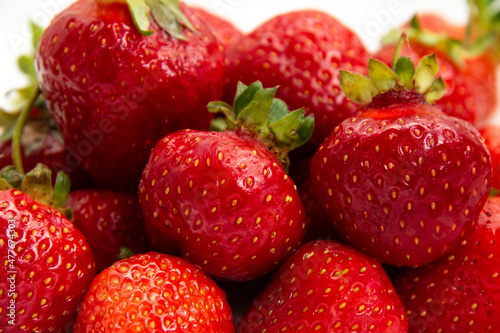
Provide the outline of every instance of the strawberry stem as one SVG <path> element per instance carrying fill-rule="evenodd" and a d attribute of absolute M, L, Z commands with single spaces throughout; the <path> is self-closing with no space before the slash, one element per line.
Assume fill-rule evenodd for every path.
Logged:
<path fill-rule="evenodd" d="M 33 94 L 24 106 L 19 115 L 15 125 L 12 140 L 12 156 L 13 162 L 15 167 L 18 172 L 24 174 L 24 170 L 22 160 L 21 144 L 20 139 L 24 126 L 36 101 L 40 94 L 40 90 L 38 86 Z"/>
<path fill-rule="evenodd" d="M 405 43 L 409 43 L 409 40 L 406 34 L 407 33 L 402 33 L 400 39 L 399 39 L 394 52 L 391 64 L 391 69 L 394 71 L 396 69 L 396 65 L 400 57 L 402 49 Z"/>

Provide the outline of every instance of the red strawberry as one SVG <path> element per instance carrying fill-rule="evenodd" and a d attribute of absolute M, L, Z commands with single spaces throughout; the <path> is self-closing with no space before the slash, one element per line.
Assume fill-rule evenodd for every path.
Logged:
<path fill-rule="evenodd" d="M 87 189 L 70 193 L 66 206 L 73 209 L 73 223 L 85 236 L 93 252 L 99 254 L 95 259 L 98 273 L 118 260 L 120 249 L 125 246 L 134 253 L 144 253 L 149 249 L 146 237 L 142 212 L 137 196 L 131 193 L 94 189 Z"/>
<path fill-rule="evenodd" d="M 484 139 L 487 147 L 490 153 L 492 162 L 492 187 L 496 189 L 500 189 L 500 126 L 494 125 L 487 125 L 479 131 L 481 135 Z"/>
<path fill-rule="evenodd" d="M 176 20 L 170 22 L 157 11 L 173 12 L 158 0 L 147 1 L 150 6 L 134 12 L 135 20 L 148 36 L 143 36 L 135 26 L 126 3 L 119 1 L 79 0 L 56 16 L 41 38 L 36 57 L 36 66 L 41 89 L 63 137 L 83 165 L 99 186 L 132 189 L 136 187 L 150 150 L 156 142 L 167 133 L 184 128 L 208 129 L 211 117 L 205 108 L 207 102 L 220 97 L 222 91 L 224 68 L 224 57 L 223 48 L 216 40 L 210 27 L 183 5 L 179 9 L 177 1 L 171 2 L 175 14 L 177 9 L 181 15 L 179 19 L 185 27 L 192 23 L 191 29 L 182 27 Z M 174 24 L 178 29 L 164 31 L 161 26 Z M 153 20 L 147 21 L 150 9 Z M 142 19 L 146 19 L 145 25 L 141 26 Z"/>
<path fill-rule="evenodd" d="M 494 112 L 497 101 L 495 60 L 488 52 L 477 55 L 470 55 L 466 56 L 463 50 L 458 53 L 457 49 L 464 47 L 459 43 L 464 40 L 465 28 L 454 27 L 443 19 L 432 16 L 423 15 L 422 19 L 414 17 L 413 28 L 407 26 L 406 30 L 413 46 L 402 50 L 402 55 L 410 57 L 415 63 L 428 54 L 435 53 L 440 68 L 439 72 L 446 86 L 446 93 L 440 100 L 436 102 L 436 106 L 446 114 L 466 120 L 477 126 L 483 122 Z M 389 65 L 392 60 L 395 44 L 384 46 L 373 56 Z M 460 39 L 455 39 L 461 34 Z"/>
<path fill-rule="evenodd" d="M 227 50 L 228 66 L 228 81 L 225 87 L 225 99 L 229 101 L 234 95 L 235 87 L 238 80 L 246 83 L 261 79 L 264 86 L 282 86 L 277 96 L 288 102 L 291 108 L 305 107 L 306 114 L 314 114 L 316 121 L 315 130 L 310 144 L 316 147 L 330 134 L 334 127 L 344 119 L 357 113 L 357 106 L 346 98 L 339 85 L 339 69 L 364 71 L 369 55 L 359 39 L 354 33 L 334 18 L 325 13 L 311 10 L 305 10 L 278 16 L 261 25 L 250 34 L 241 39 Z"/>
<path fill-rule="evenodd" d="M 214 30 L 219 39 L 220 43 L 226 47 L 230 46 L 233 43 L 239 39 L 243 35 L 233 24 L 219 16 L 218 16 L 200 8 L 192 8 L 192 11 L 203 20 L 209 24 Z"/>
<path fill-rule="evenodd" d="M 370 59 L 369 66 L 372 80 L 364 76 L 347 72 L 342 72 L 341 81 L 346 94 L 360 103 L 366 104 L 363 115 L 347 119 L 339 125 L 319 149 L 311 163 L 311 173 L 317 197 L 345 241 L 383 262 L 399 266 L 420 266 L 435 260 L 456 247 L 471 230 L 488 196 L 491 182 L 491 165 L 490 156 L 476 129 L 466 121 L 445 115 L 437 108 L 428 104 L 443 94 L 444 85 L 441 79 L 434 80 L 438 67 L 434 56 L 426 56 L 416 70 L 408 57 L 396 58 L 395 72 L 378 60 Z"/>
<path fill-rule="evenodd" d="M 228 118 L 228 126 L 234 130 L 221 133 L 185 130 L 170 134 L 160 141 L 153 150 L 139 185 L 139 197 L 143 209 L 148 235 L 154 246 L 163 251 L 171 251 L 171 247 L 179 247 L 184 258 L 192 263 L 199 265 L 210 275 L 231 280 L 248 280 L 261 275 L 278 266 L 299 244 L 304 234 L 305 222 L 304 209 L 292 180 L 286 173 L 280 162 L 286 163 L 287 157 L 286 152 L 306 142 L 311 136 L 313 121 L 312 117 L 304 118 L 302 109 L 289 113 L 286 105 L 282 100 L 273 99 L 276 89 L 263 89 L 259 81 L 247 87 L 239 83 L 238 90 L 239 94 L 235 101 L 234 108 L 222 102 L 211 103 L 209 107 L 213 112 L 222 111 Z M 269 151 L 264 142 L 278 157 Z"/>
<path fill-rule="evenodd" d="M 378 263 L 366 256 L 343 245 L 327 241 L 317 241 L 305 245 L 282 266 L 271 283 L 254 301 L 238 324 L 236 332 L 243 333 L 260 332 L 273 333 L 290 331 L 297 332 L 394 332 L 400 333 L 407 332 L 408 325 L 402 304 L 393 288 L 389 278 Z"/>
<path fill-rule="evenodd" d="M 457 249 L 437 261 L 426 266 L 415 269 L 407 269 L 396 278 L 394 284 L 407 311 L 410 328 L 410 332 L 497 332 L 500 325 L 500 319 L 497 314 L 500 306 L 500 279 L 499 275 L 500 259 L 500 197 L 494 197 L 487 202 L 471 235 L 465 239 Z"/>
<path fill-rule="evenodd" d="M 58 131 L 47 124 L 47 120 L 32 120 L 24 126 L 21 140 L 23 161 L 24 167 L 28 170 L 33 169 L 38 163 L 42 163 L 50 167 L 54 174 L 62 170 L 71 177 L 71 189 L 78 189 L 88 187 L 92 185 L 92 180 L 88 174 L 84 171 L 81 165 L 72 159 L 71 152 L 67 150 L 67 146 L 63 142 Z M 13 141 L 10 140 L 6 141 L 0 141 L 0 169 L 13 164 L 11 146 Z"/>
<path fill-rule="evenodd" d="M 98 275 L 92 283 L 79 312 L 74 333 L 91 332 L 206 332 L 223 333 L 234 332 L 233 316 L 227 303 L 225 293 L 207 276 L 198 267 L 191 265 L 179 258 L 154 252 L 133 256 L 115 263 Z"/>
<path fill-rule="evenodd" d="M 60 332 L 68 330 L 74 323 L 78 306 L 82 300 L 95 274 L 95 267 L 92 252 L 83 235 L 58 211 L 32 199 L 20 191 L 12 189 L 0 191 L 0 249 L 3 259 L 0 271 L 0 326 L 5 332 L 35 331 L 40 332 Z"/>

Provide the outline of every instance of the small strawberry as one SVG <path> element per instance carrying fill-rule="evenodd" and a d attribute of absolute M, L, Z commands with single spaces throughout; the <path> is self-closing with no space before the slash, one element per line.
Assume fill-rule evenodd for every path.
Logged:
<path fill-rule="evenodd" d="M 387 275 L 379 264 L 365 255 L 343 245 L 329 241 L 319 241 L 306 244 L 281 267 L 270 284 L 254 301 L 238 324 L 236 332 L 243 333 L 264 332 L 269 333 L 288 332 L 389 332 L 400 333 L 407 332 L 408 324 L 403 307 Z"/>
<path fill-rule="evenodd" d="M 143 1 L 79 0 L 57 15 L 41 37 L 35 60 L 41 90 L 66 143 L 75 152 L 75 156 L 93 178 L 97 185 L 113 188 L 135 189 L 151 149 L 158 140 L 168 133 L 185 128 L 208 129 L 212 116 L 204 109 L 208 102 L 221 96 L 224 77 L 224 49 L 216 39 L 211 28 L 185 6 L 176 1 L 147 0 L 147 6 Z"/>
<path fill-rule="evenodd" d="M 490 153 L 492 162 L 492 187 L 495 189 L 500 190 L 500 126 L 489 124 L 479 130 L 481 135 L 484 139 L 487 147 Z"/>
<path fill-rule="evenodd" d="M 466 47 L 465 27 L 461 29 L 451 25 L 442 18 L 434 16 L 423 15 L 422 17 L 414 17 L 411 23 L 404 28 L 409 37 L 412 47 L 402 49 L 402 55 L 410 57 L 416 64 L 426 55 L 434 53 L 439 66 L 439 73 L 446 86 L 446 93 L 440 100 L 436 101 L 436 106 L 446 114 L 466 120 L 477 126 L 486 120 L 494 111 L 497 103 L 496 76 L 496 62 L 490 53 L 477 51 Z M 396 44 L 388 43 L 373 56 L 390 65 Z M 397 38 L 401 34 L 400 30 L 393 35 Z"/>
<path fill-rule="evenodd" d="M 225 88 L 225 100 L 232 100 L 237 82 L 241 81 L 245 83 L 261 80 L 264 86 L 281 86 L 277 96 L 288 102 L 291 108 L 304 107 L 306 114 L 314 114 L 316 121 L 315 130 L 310 143 L 311 147 L 317 147 L 331 132 L 336 125 L 346 118 L 357 114 L 357 106 L 346 98 L 339 85 L 339 69 L 364 71 L 369 55 L 359 38 L 350 30 L 334 18 L 323 12 L 311 10 L 304 10 L 277 16 L 261 25 L 251 33 L 240 39 L 227 50 L 228 78 Z"/>
<path fill-rule="evenodd" d="M 39 166 L 25 176 L 20 187 L 35 196 L 35 201 L 17 189 L 4 190 L 0 191 L 0 253 L 2 253 L 2 263 L 0 271 L 0 326 L 3 332 L 19 332 L 23 331 L 44 332 L 60 332 L 70 330 L 76 318 L 77 309 L 95 275 L 95 266 L 92 252 L 83 235 L 74 227 L 72 223 L 59 212 L 43 203 L 51 203 L 55 206 L 61 204 L 65 195 L 61 188 L 60 178 L 56 181 L 55 190 L 51 189 L 50 169 Z M 2 178 L 2 188 L 8 187 Z M 36 182 L 40 187 L 29 188 Z"/>
<path fill-rule="evenodd" d="M 497 332 L 500 325 L 500 318 L 497 313 L 500 303 L 500 197 L 492 197 L 486 204 L 472 234 L 465 239 L 458 248 L 436 261 L 426 266 L 414 269 L 408 268 L 395 279 L 394 285 L 406 309 L 411 332 Z"/>
<path fill-rule="evenodd" d="M 97 271 L 99 272 L 108 267 L 117 260 L 122 247 L 126 247 L 134 253 L 144 253 L 149 249 L 144 227 L 144 220 L 137 196 L 131 193 L 94 189 L 87 189 L 70 193 L 66 206 L 73 210 L 73 223 L 85 236 L 93 252 L 100 254 L 95 257 Z"/>
<path fill-rule="evenodd" d="M 225 293 L 207 276 L 197 267 L 190 264 L 179 258 L 154 252 L 133 256 L 115 263 L 98 275 L 92 283 L 79 311 L 74 333 L 93 332 L 169 332 L 230 333 L 235 331 L 231 310 L 227 302 Z"/>
<path fill-rule="evenodd" d="M 22 154 L 22 160 L 27 170 L 33 169 L 39 163 L 49 166 L 54 174 L 62 170 L 70 176 L 72 189 L 78 189 L 88 187 L 92 185 L 92 180 L 88 174 L 83 170 L 82 166 L 71 159 L 71 154 L 62 140 L 59 133 L 56 128 L 51 125 L 49 119 L 30 119 L 28 123 L 24 126 L 21 138 Z M 0 169 L 13 164 L 12 155 L 12 142 L 10 139 L 6 141 L 0 141 Z"/>
<path fill-rule="evenodd" d="M 218 16 L 200 8 L 192 8 L 191 10 L 198 16 L 203 20 L 209 24 L 214 30 L 220 42 L 224 47 L 228 47 L 239 39 L 243 35 L 233 24 L 219 16 Z"/>
<path fill-rule="evenodd" d="M 469 122 L 446 115 L 430 104 L 443 94 L 443 80 L 434 78 L 439 68 L 434 55 L 424 57 L 416 69 L 408 57 L 399 58 L 396 53 L 393 69 L 373 58 L 369 62 L 369 77 L 342 71 L 341 80 L 344 90 L 349 97 L 366 106 L 360 116 L 347 119 L 339 125 L 318 150 L 311 162 L 311 174 L 317 197 L 343 239 L 364 252 L 385 263 L 400 266 L 421 266 L 435 260 L 456 247 L 471 230 L 488 196 L 491 182 L 491 163 L 490 156 L 477 130 Z"/>
<path fill-rule="evenodd" d="M 221 112 L 226 115 L 229 132 L 210 132 L 186 130 L 173 133 L 161 140 L 152 151 L 139 186 L 139 196 L 144 214 L 148 236 L 155 247 L 163 251 L 170 251 L 176 247 L 180 248 L 182 256 L 190 262 L 199 265 L 209 274 L 216 277 L 234 280 L 248 280 L 261 275 L 276 267 L 292 253 L 303 238 L 306 218 L 303 207 L 293 182 L 280 163 L 287 165 L 288 157 L 286 152 L 306 142 L 310 138 L 314 121 L 312 117 L 303 118 L 303 109 L 289 112 L 285 102 L 273 98 L 277 89 L 263 89 L 260 81 L 247 86 L 240 83 L 233 107 L 223 102 L 214 102 L 208 105 L 212 112 Z"/>

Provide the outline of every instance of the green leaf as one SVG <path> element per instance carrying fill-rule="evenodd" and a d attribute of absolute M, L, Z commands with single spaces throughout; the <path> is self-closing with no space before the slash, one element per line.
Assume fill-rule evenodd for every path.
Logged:
<path fill-rule="evenodd" d="M 262 128 L 267 125 L 271 107 L 275 95 L 277 90 L 277 87 L 271 88 L 262 89 L 256 92 L 253 98 L 243 110 L 238 114 L 237 119 L 241 120 L 245 123 L 247 127 L 254 128 L 258 130 Z"/>
<path fill-rule="evenodd" d="M 250 102 L 253 98 L 256 92 L 262 90 L 263 88 L 262 84 L 260 81 L 256 81 L 251 84 L 237 96 L 234 102 L 234 111 L 235 117 L 238 117 L 239 113 L 245 108 L 247 107 Z M 240 86 L 238 86 L 239 90 Z"/>
<path fill-rule="evenodd" d="M 5 167 L 0 170 L 0 178 L 10 185 L 10 189 L 11 188 L 21 189 L 21 186 L 24 176 L 23 174 L 18 172 L 14 166 L 10 165 Z"/>
<path fill-rule="evenodd" d="M 29 76 L 31 76 L 36 75 L 34 67 L 33 58 L 29 56 L 25 55 L 22 55 L 18 57 L 17 62 L 18 67 L 21 71 L 23 73 Z"/>
<path fill-rule="evenodd" d="M 410 21 L 410 27 L 416 30 L 421 30 L 421 25 L 417 15 L 414 15 Z"/>
<path fill-rule="evenodd" d="M 230 129 L 234 128 L 235 117 L 233 109 L 233 107 L 226 103 L 222 101 L 217 101 L 213 102 L 210 102 L 207 106 L 208 111 L 215 114 L 219 113 L 223 114 L 225 119 L 223 119 L 226 123 L 226 127 Z"/>
<path fill-rule="evenodd" d="M 71 181 L 69 175 L 63 171 L 59 171 L 57 174 L 54 186 L 53 193 L 53 205 L 56 207 L 63 207 L 67 201 L 70 191 L 71 185 Z"/>
<path fill-rule="evenodd" d="M 341 70 L 340 73 L 340 84 L 343 91 L 346 96 L 351 100 L 358 104 L 365 105 L 370 103 L 374 97 L 378 92 L 371 79 L 370 78 L 357 73 Z"/>
<path fill-rule="evenodd" d="M 21 190 L 36 201 L 47 205 L 52 206 L 52 200 L 53 193 L 51 171 L 48 167 L 44 165 L 39 163 L 35 168 L 26 174 L 22 182 Z"/>
<path fill-rule="evenodd" d="M 283 100 L 276 98 L 274 99 L 273 99 L 269 115 L 268 124 L 271 124 L 284 117 L 289 113 L 289 110 L 287 105 Z"/>
<path fill-rule="evenodd" d="M 410 90 L 413 89 L 413 79 L 415 72 L 415 67 L 413 61 L 409 57 L 403 56 L 398 59 L 395 68 L 395 72 L 399 78 L 400 81 L 405 88 Z"/>
<path fill-rule="evenodd" d="M 435 77 L 438 71 L 438 64 L 434 54 L 432 54 L 422 58 L 422 59 L 417 67 L 414 78 L 414 83 L 415 89 L 418 93 L 425 94 L 431 87 L 435 79 Z"/>
<path fill-rule="evenodd" d="M 32 37 L 32 43 L 33 49 L 36 49 L 38 45 L 40 39 L 43 33 L 44 29 L 40 26 L 35 23 L 36 22 L 31 21 L 30 24 L 31 31 Z"/>
<path fill-rule="evenodd" d="M 223 132 L 227 130 L 228 130 L 228 126 L 226 118 L 218 117 L 214 117 L 216 118 L 213 118 L 210 124 L 209 130 L 211 131 L 218 132 Z"/>
<path fill-rule="evenodd" d="M 183 13 L 178 0 L 146 0 L 146 4 L 148 5 L 155 20 L 158 25 L 171 36 L 177 39 L 185 41 L 187 40 L 183 31 L 183 26 L 192 31 L 196 31 L 190 22 Z"/>
<path fill-rule="evenodd" d="M 2 178 L 0 178 L 0 190 L 6 190 L 11 189 L 13 188 L 11 184 L 6 180 Z"/>
<path fill-rule="evenodd" d="M 294 149 L 303 145 L 309 141 L 312 136 L 314 129 L 315 119 L 313 114 L 311 114 L 304 118 L 300 127 L 297 131 L 298 137 L 293 143 L 290 147 L 290 149 Z"/>
<path fill-rule="evenodd" d="M 383 93 L 388 91 L 395 87 L 399 80 L 399 79 L 395 72 L 388 66 L 384 63 L 379 60 L 372 58 L 371 57 L 368 63 L 368 68 L 369 76 L 371 80 L 379 92 Z"/>
<path fill-rule="evenodd" d="M 151 35 L 154 31 L 149 30 L 150 24 L 150 9 L 146 2 L 148 0 L 126 0 L 126 2 L 130 11 L 135 25 L 139 31 L 142 35 L 147 36 Z"/>
<path fill-rule="evenodd" d="M 236 101 L 243 92 L 244 91 L 249 87 L 243 83 L 244 82 L 238 81 L 237 86 L 237 88 L 234 99 L 233 100 L 233 105 L 235 100 Z"/>
<path fill-rule="evenodd" d="M 426 100 L 429 104 L 433 104 L 444 96 L 446 89 L 444 81 L 440 76 L 438 79 L 434 80 L 434 81 L 430 89 L 427 93 L 426 96 Z"/>

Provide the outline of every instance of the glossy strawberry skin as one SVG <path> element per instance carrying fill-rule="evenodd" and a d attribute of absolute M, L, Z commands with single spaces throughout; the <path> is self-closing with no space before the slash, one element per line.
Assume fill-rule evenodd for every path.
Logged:
<path fill-rule="evenodd" d="M 221 44 L 226 48 L 243 36 L 242 32 L 237 29 L 233 24 L 221 17 L 211 13 L 203 9 L 199 8 L 192 8 L 192 11 L 203 20 L 209 24 L 214 30 Z"/>
<path fill-rule="evenodd" d="M 485 143 L 490 153 L 492 162 L 492 187 L 496 189 L 500 189 L 500 126 L 494 125 L 488 125 L 482 128 L 481 128 L 479 132 L 485 141 Z"/>
<path fill-rule="evenodd" d="M 305 108 L 306 114 L 315 114 L 315 127 L 313 136 L 309 143 L 309 150 L 318 146 L 343 119 L 357 114 L 358 107 L 346 98 L 340 87 L 339 80 L 340 69 L 351 70 L 365 74 L 369 55 L 356 35 L 334 18 L 325 13 L 311 10 L 306 10 L 278 16 L 263 24 L 251 33 L 241 39 L 227 50 L 228 66 L 224 97 L 226 101 L 233 101 L 237 80 L 247 84 L 259 79 L 266 87 L 280 85 L 277 97 L 285 100 L 291 109 Z"/>
<path fill-rule="evenodd" d="M 185 29 L 186 42 L 171 38 L 152 21 L 150 29 L 155 32 L 146 38 L 135 27 L 126 3 L 105 3 L 101 1 L 80 0 L 56 16 L 41 38 L 35 61 L 41 89 L 58 127 L 67 143 L 76 153 L 76 157 L 93 178 L 98 186 L 125 189 L 136 189 L 141 172 L 147 161 L 149 151 L 159 139 L 169 132 L 185 128 L 208 129 L 211 117 L 205 107 L 208 102 L 220 98 L 224 77 L 224 58 L 223 47 L 217 42 L 212 30 L 186 7 L 182 7 L 187 17 L 199 32 L 194 33 Z"/>
<path fill-rule="evenodd" d="M 426 266 L 415 269 L 407 269 L 395 279 L 394 284 L 408 313 L 408 319 L 410 326 L 410 332 L 436 332 L 440 330 L 444 332 L 496 332 L 500 324 L 500 320 L 497 313 L 500 302 L 500 279 L 498 270 L 500 266 L 500 197 L 495 197 L 488 200 L 471 235 L 465 239 L 457 249 L 438 260 Z"/>
<path fill-rule="evenodd" d="M 1 311 L 0 326 L 7 332 L 33 331 L 44 332 L 59 332 L 68 330 L 74 323 L 78 307 L 95 276 L 95 266 L 92 252 L 83 235 L 60 213 L 33 200 L 18 190 L 6 190 L 0 192 L 0 249 L 3 254 L 0 272 L 0 307 Z M 12 275 L 10 271 L 16 271 L 15 285 L 16 301 L 15 325 L 11 326 L 7 321 L 13 319 L 5 315 L 9 312 L 8 306 L 14 296 L 9 296 L 10 284 L 7 278 Z M 10 242 L 7 235 L 11 234 L 8 220 L 15 220 L 15 245 Z M 8 252 L 12 244 L 16 255 L 13 262 L 8 262 Z"/>
<path fill-rule="evenodd" d="M 66 206 L 73 209 L 73 223 L 85 236 L 93 252 L 100 254 L 95 257 L 97 272 L 101 271 L 117 261 L 121 246 L 125 246 L 135 254 L 147 252 L 149 248 L 146 236 L 142 211 L 137 196 L 131 193 L 96 189 L 87 189 L 70 193 Z"/>
<path fill-rule="evenodd" d="M 197 267 L 189 264 L 180 258 L 154 252 L 138 255 L 117 262 L 97 276 L 93 282 L 82 304 L 74 331 L 76 333 L 104 331 L 109 332 L 198 332 L 231 333 L 235 331 L 232 314 L 223 291 Z"/>
<path fill-rule="evenodd" d="M 407 332 L 408 326 L 403 307 L 387 275 L 378 263 L 366 256 L 346 246 L 328 241 L 318 241 L 306 244 L 298 251 L 281 267 L 268 287 L 257 297 L 238 324 L 237 332 L 241 333 L 260 332 L 264 330 L 269 333 L 286 331 L 323 332 Z"/>
<path fill-rule="evenodd" d="M 180 248 L 182 256 L 190 262 L 201 266 L 205 272 L 215 277 L 233 280 L 248 280 L 264 274 L 274 268 L 291 254 L 303 238 L 305 225 L 304 209 L 292 180 L 286 174 L 279 162 L 264 145 L 252 138 L 243 136 L 235 132 L 222 133 L 184 130 L 170 134 L 158 143 L 152 152 L 139 186 L 139 196 L 144 214 L 148 236 L 154 247 L 165 252 Z"/>
<path fill-rule="evenodd" d="M 434 53 L 439 65 L 439 75 L 443 78 L 446 88 L 446 93 L 436 104 L 444 113 L 470 122 L 476 126 L 481 125 L 494 111 L 497 104 L 496 64 L 492 56 L 487 53 L 473 58 L 465 59 L 464 65 L 458 65 L 450 55 L 435 47 L 426 45 L 415 39 L 411 39 L 411 48 L 404 48 L 401 55 L 408 56 L 417 64 L 423 56 Z M 446 34 L 452 38 L 465 38 L 465 28 L 455 27 L 441 18 L 430 15 L 419 16 L 421 26 L 423 30 Z M 390 65 L 394 51 L 395 45 L 389 45 L 381 48 L 373 57 Z"/>
<path fill-rule="evenodd" d="M 367 111 L 361 116 L 348 119 L 341 123 L 319 149 L 311 163 L 311 173 L 318 198 L 343 239 L 354 246 L 383 262 L 399 266 L 421 266 L 437 259 L 458 245 L 471 230 L 488 196 L 491 182 L 491 163 L 489 154 L 476 129 L 465 121 L 445 115 L 429 104 L 409 103 L 393 105 Z"/>

